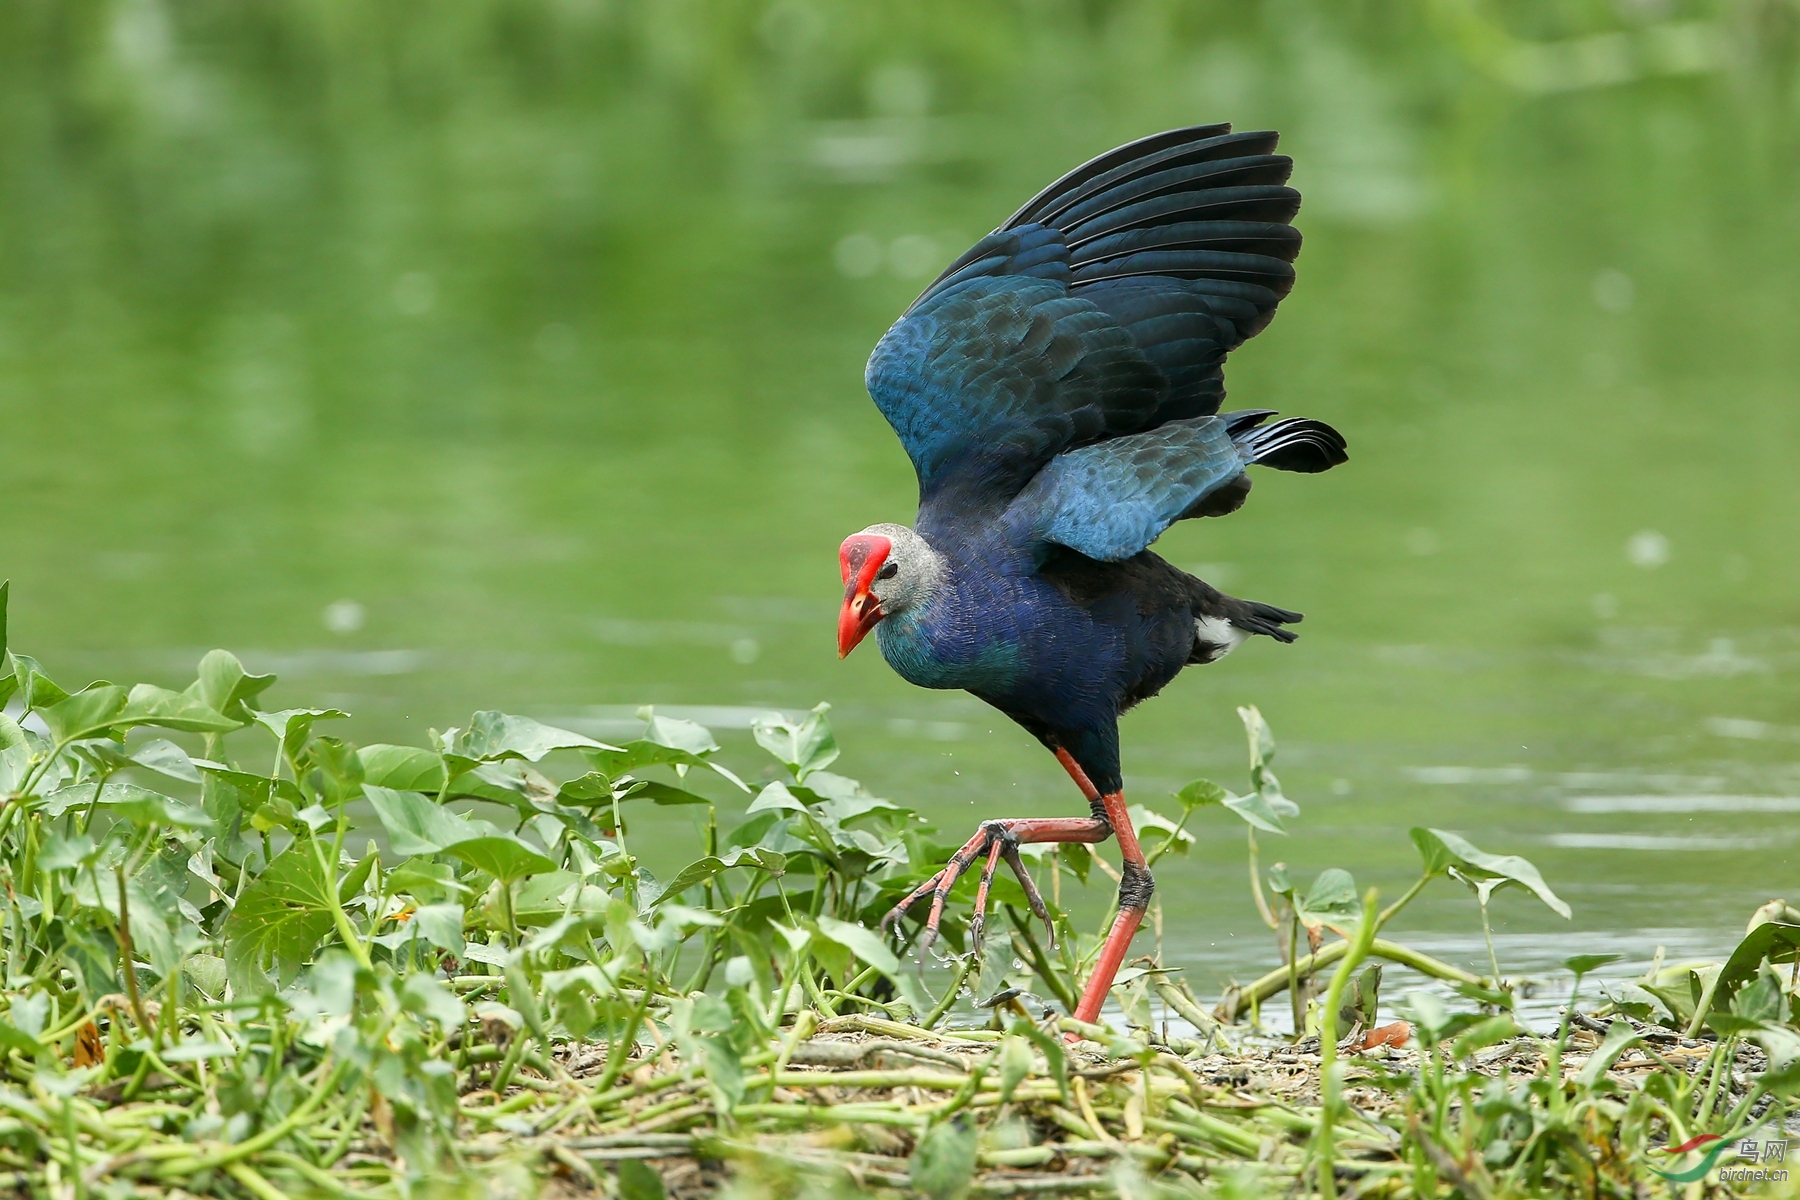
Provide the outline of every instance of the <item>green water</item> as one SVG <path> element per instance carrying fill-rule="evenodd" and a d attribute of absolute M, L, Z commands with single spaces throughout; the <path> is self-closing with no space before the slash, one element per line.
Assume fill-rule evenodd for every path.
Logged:
<path fill-rule="evenodd" d="M 860 386 L 866 352 L 928 276 L 1053 176 L 1110 145 L 1171 125 L 1223 119 L 1281 129 L 1305 200 L 1299 284 L 1272 327 L 1231 360 L 1233 401 L 1328 419 L 1349 436 L 1352 463 L 1324 477 L 1265 476 L 1240 515 L 1177 528 L 1157 549 L 1231 591 L 1308 613 L 1298 645 L 1258 644 L 1181 680 L 1124 725 L 1129 791 L 1151 802 L 1201 773 L 1244 787 L 1237 704 L 1259 703 L 1280 737 L 1284 783 L 1306 811 L 1276 856 L 1301 876 L 1338 864 L 1392 896 L 1411 876 L 1407 826 L 1435 824 L 1535 861 L 1576 912 L 1566 925 L 1519 892 L 1495 901 L 1503 961 L 1538 966 L 1582 947 L 1720 955 L 1755 904 L 1793 888 L 1800 788 L 1800 563 L 1796 559 L 1800 254 L 1793 18 L 1786 7 L 1536 4 L 1487 13 L 1444 4 L 628 4 L 586 0 L 365 8 L 325 1 L 248 6 L 117 2 L 11 5 L 0 17 L 0 574 L 14 578 L 12 640 L 60 676 L 182 681 L 201 650 L 220 643 L 283 675 L 275 700 L 342 705 L 360 739 L 415 737 L 491 706 L 621 734 L 636 703 L 708 709 L 733 761 L 750 761 L 746 712 L 832 700 L 850 774 L 927 809 L 950 837 L 981 817 L 1079 811 L 1079 800 L 1042 750 L 965 697 L 910 689 L 871 652 L 835 660 L 836 544 L 854 528 L 911 516 L 911 470 Z M 1269 958 L 1244 890 L 1240 830 L 1213 813 L 1192 854 L 1160 872 L 1170 954 L 1210 979 Z M 1447 893 L 1409 919 L 1418 938 L 1454 959 L 1481 960 L 1470 903 Z"/>

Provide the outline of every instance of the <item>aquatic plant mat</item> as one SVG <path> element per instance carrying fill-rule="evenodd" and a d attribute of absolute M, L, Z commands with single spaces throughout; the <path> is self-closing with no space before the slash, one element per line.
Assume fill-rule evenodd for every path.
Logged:
<path fill-rule="evenodd" d="M 1464 887 L 1484 931 L 1496 892 L 1569 911 L 1528 860 L 1484 851 L 1447 830 L 1414 829 L 1421 874 L 1390 904 L 1333 867 L 1305 887 L 1260 863 L 1258 843 L 1300 816 L 1273 773 L 1274 738 L 1259 712 L 1245 708 L 1250 789 L 1242 796 L 1204 779 L 1131 814 L 1151 860 L 1184 851 L 1201 821 L 1240 829 L 1249 863 L 1247 898 L 1270 928 L 1270 971 L 1206 1005 L 1157 957 L 1155 909 L 1101 1026 L 1066 1019 L 1109 920 L 1079 929 L 1063 900 L 1085 886 L 1110 896 L 1117 878 L 1100 854 L 1064 846 L 1030 859 L 1050 903 L 1043 923 L 1016 880 L 997 876 L 979 915 L 973 875 L 951 891 L 941 939 L 928 951 L 915 916 L 884 935 L 879 918 L 949 856 L 917 813 L 832 770 L 840 754 L 823 707 L 796 719 L 772 714 L 753 730 L 768 759 L 739 775 L 704 728 L 645 710 L 642 736 L 618 746 L 503 712 L 483 712 L 421 746 L 355 745 L 329 734 L 337 709 L 263 707 L 273 680 L 214 650 L 185 690 L 95 682 L 72 692 L 9 646 L 0 584 L 0 1186 L 57 1200 L 181 1193 L 236 1197 L 599 1196 L 1117 1195 L 1618 1196 L 1786 1187 L 1786 1120 L 1800 1085 L 1799 911 L 1771 901 L 1721 962 L 1657 964 L 1636 982 L 1581 989 L 1612 955 L 1570 959 L 1571 996 L 1549 1028 L 1527 1029 L 1490 943 L 1485 975 L 1435 960 L 1383 934 L 1426 886 Z M 637 815 L 651 805 L 688 807 L 693 861 L 660 880 L 631 851 Z M 1420 972 L 1433 986 L 1383 998 L 1382 970 Z M 1272 1033 L 1262 1016 L 1274 1005 L 1298 1035 Z"/>

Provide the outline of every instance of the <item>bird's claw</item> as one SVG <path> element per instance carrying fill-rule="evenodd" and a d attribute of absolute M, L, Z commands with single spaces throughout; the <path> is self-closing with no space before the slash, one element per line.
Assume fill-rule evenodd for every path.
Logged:
<path fill-rule="evenodd" d="M 954 854 L 946 866 L 922 883 L 892 908 L 880 921 L 881 930 L 897 932 L 900 920 L 912 906 L 929 895 L 934 897 L 919 944 L 917 964 L 921 974 L 930 949 L 938 938 L 943 909 L 952 888 L 978 857 L 985 856 L 970 926 L 970 946 L 979 948 L 985 931 L 988 894 L 997 866 L 1003 859 L 1019 879 L 1033 915 L 1044 922 L 1051 950 L 1057 946 L 1054 924 L 1043 899 L 1018 853 L 1018 841 L 1007 820 L 984 821 L 976 835 Z"/>

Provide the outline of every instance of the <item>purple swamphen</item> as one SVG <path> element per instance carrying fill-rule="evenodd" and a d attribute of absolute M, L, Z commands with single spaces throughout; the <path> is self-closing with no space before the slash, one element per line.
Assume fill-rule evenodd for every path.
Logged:
<path fill-rule="evenodd" d="M 1286 185 L 1293 162 L 1274 152 L 1278 135 L 1210 125 L 1159 133 L 1104 154 L 1056 181 L 948 267 L 879 341 L 866 367 L 866 387 L 913 462 L 921 489 L 916 525 L 875 524 L 843 541 L 839 557 L 845 588 L 837 638 L 842 657 L 873 629 L 884 658 L 903 678 L 926 688 L 963 688 L 1003 712 L 1052 750 L 1091 805 L 1087 818 L 987 820 L 942 870 L 901 901 L 882 922 L 887 928 L 927 894 L 933 896 L 920 956 L 934 940 L 947 894 L 963 871 L 983 860 L 973 927 L 979 932 L 991 879 L 1002 858 L 1019 877 L 1035 915 L 1048 922 L 1047 910 L 1016 850 L 1021 843 L 1119 840 L 1122 863 L 1119 910 L 1073 1016 L 1096 1019 L 1154 887 L 1122 798 L 1118 716 L 1169 683 L 1187 664 L 1216 662 L 1255 633 L 1290 643 L 1301 614 L 1228 596 L 1146 550 L 1175 520 L 1232 513 L 1247 498 L 1249 464 L 1312 473 L 1346 461 L 1345 439 L 1327 424 L 1255 410 L 1221 413 L 1225 354 L 1265 327 L 1292 285 L 1301 236 L 1291 225 L 1301 197 Z"/>

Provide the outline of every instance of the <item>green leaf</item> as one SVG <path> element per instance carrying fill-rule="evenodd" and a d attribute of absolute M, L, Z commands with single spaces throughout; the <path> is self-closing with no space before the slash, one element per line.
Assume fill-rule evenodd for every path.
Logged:
<path fill-rule="evenodd" d="M 68 693 L 48 678 L 33 657 L 12 653 L 11 658 L 15 684 L 25 710 L 41 710 L 55 705 L 68 697 Z"/>
<path fill-rule="evenodd" d="M 186 691 L 211 709 L 232 719 L 240 725 L 248 725 L 254 720 L 249 704 L 276 681 L 274 674 L 254 675 L 248 674 L 236 656 L 222 649 L 214 649 L 206 654 L 198 665 L 196 682 Z"/>
<path fill-rule="evenodd" d="M 365 782 L 363 790 L 378 819 L 389 835 L 390 845 L 396 854 L 409 856 L 428 855 L 443 851 L 453 844 L 499 832 L 492 824 L 462 817 L 449 811 L 432 799 L 417 792 L 399 791 Z"/>
<path fill-rule="evenodd" d="M 820 915 L 816 920 L 819 933 L 828 940 L 846 948 L 893 983 L 902 997 L 919 1013 L 929 1012 L 932 1005 L 912 971 L 903 970 L 897 958 L 877 933 L 862 926 Z"/>
<path fill-rule="evenodd" d="M 620 1200 L 665 1200 L 666 1195 L 662 1179 L 655 1169 L 639 1159 L 623 1159 L 615 1167 Z"/>
<path fill-rule="evenodd" d="M 461 1000 L 436 978 L 423 973 L 414 973 L 407 978 L 401 989 L 402 1008 L 436 1022 L 447 1032 L 460 1029 L 467 1018 L 467 1009 Z"/>
<path fill-rule="evenodd" d="M 1450 1025 L 1451 1017 L 1441 999 L 1429 992 L 1417 990 L 1407 992 L 1407 1004 L 1414 1022 L 1428 1039 L 1435 1041 L 1438 1035 Z"/>
<path fill-rule="evenodd" d="M 1360 912 L 1361 907 L 1354 880 L 1350 873 L 1338 868 L 1330 868 L 1320 873 L 1304 897 L 1298 898 L 1296 908 L 1302 922 L 1310 928 L 1334 922 L 1342 923 L 1355 919 Z"/>
<path fill-rule="evenodd" d="M 1182 806 L 1184 813 L 1209 805 L 1224 805 L 1230 793 L 1224 788 L 1210 780 L 1200 779 L 1189 783 L 1172 795 Z"/>
<path fill-rule="evenodd" d="M 227 972 L 223 958 L 210 954 L 191 954 L 183 960 L 182 971 L 194 985 L 208 997 L 215 1000 L 222 997 L 227 981 Z"/>
<path fill-rule="evenodd" d="M 1525 887 L 1565 920 L 1571 917 L 1571 909 L 1545 883 L 1536 867 L 1521 856 L 1487 854 L 1459 836 L 1442 830 L 1414 827 L 1410 833 L 1421 857 L 1427 875 L 1445 874 L 1452 867 L 1474 880 L 1496 880 Z"/>
<path fill-rule="evenodd" d="M 1128 815 L 1141 843 L 1149 848 L 1173 838 L 1173 843 L 1167 852 L 1184 855 L 1195 839 L 1175 822 L 1141 805 L 1132 805 L 1128 810 Z"/>
<path fill-rule="evenodd" d="M 0 797 L 17 791 L 29 776 L 32 768 L 30 744 L 23 729 L 11 718 L 0 712 Z"/>
<path fill-rule="evenodd" d="M 792 771 L 797 780 L 804 781 L 808 775 L 827 766 L 838 758 L 840 752 L 826 716 L 831 705 L 820 703 L 798 724 L 790 723 L 778 713 L 770 713 L 753 720 L 751 727 L 756 742 Z"/>
<path fill-rule="evenodd" d="M 909 1160 L 911 1188 L 932 1200 L 960 1200 L 970 1191 L 978 1155 L 977 1131 L 960 1116 L 931 1128 L 920 1141 Z"/>
<path fill-rule="evenodd" d="M 1237 709 L 1245 727 L 1249 744 L 1250 776 L 1253 792 L 1259 795 L 1270 809 L 1282 815 L 1293 816 L 1298 815 L 1298 808 L 1285 798 L 1278 780 L 1270 767 L 1275 754 L 1275 743 L 1271 729 L 1256 706 L 1246 706 Z"/>
<path fill-rule="evenodd" d="M 1358 1023 L 1366 1030 L 1375 1027 L 1378 1022 L 1379 994 L 1383 970 L 1381 963 L 1370 963 L 1356 976 L 1339 1014 L 1339 1024 L 1342 1029 L 1347 1029 Z"/>
<path fill-rule="evenodd" d="M 386 873 L 385 879 L 391 892 L 408 894 L 423 902 L 430 902 L 442 897 L 468 894 L 472 889 L 456 880 L 454 868 L 450 864 L 435 862 L 422 858 L 412 858 Z"/>
<path fill-rule="evenodd" d="M 349 902 L 361 893 L 378 859 L 378 855 L 371 845 L 370 852 L 365 855 L 340 876 L 338 883 L 339 904 Z"/>
<path fill-rule="evenodd" d="M 686 719 L 666 717 L 656 714 L 653 707 L 646 706 L 638 710 L 638 716 L 646 722 L 645 740 L 668 749 L 682 751 L 695 756 L 705 756 L 718 750 L 719 746 L 709 730 L 699 723 Z"/>
<path fill-rule="evenodd" d="M 1227 795 L 1222 804 L 1252 827 L 1273 833 L 1286 835 L 1276 812 L 1260 793 L 1254 792 L 1246 796 Z"/>
<path fill-rule="evenodd" d="M 591 771 L 564 783 L 558 789 L 557 800 L 560 804 L 582 806 L 610 802 L 613 790 L 610 778 L 601 771 Z"/>
<path fill-rule="evenodd" d="M 1484 1019 L 1473 1025 L 1458 1037 L 1451 1048 L 1452 1057 L 1461 1059 L 1487 1047 L 1518 1035 L 1520 1030 L 1510 1015 L 1502 1014 Z"/>
<path fill-rule="evenodd" d="M 1619 960 L 1622 956 L 1618 954 L 1590 954 L 1574 956 L 1565 960 L 1563 965 L 1576 975 L 1586 975 L 1599 968 Z"/>
<path fill-rule="evenodd" d="M 128 701 L 128 690 L 116 685 L 97 683 L 39 711 L 54 742 L 60 744 L 84 738 L 113 735 L 117 732 L 114 728 Z"/>
<path fill-rule="evenodd" d="M 97 848 L 93 839 L 85 834 L 75 834 L 66 838 L 52 830 L 48 835 L 37 861 L 40 868 L 53 871 L 70 869 L 85 865 L 94 860 Z"/>
<path fill-rule="evenodd" d="M 749 847 L 735 850 L 723 858 L 715 856 L 706 856 L 684 867 L 668 881 L 663 890 L 652 903 L 652 907 L 676 898 L 689 889 L 707 882 L 732 867 L 747 866 L 767 871 L 773 875 L 781 875 L 785 869 L 786 859 L 784 855 L 759 847 Z"/>
<path fill-rule="evenodd" d="M 297 756 L 308 737 L 315 721 L 322 719 L 346 719 L 349 714 L 337 709 L 296 708 L 270 712 L 254 711 L 255 722 L 269 730 L 281 745 L 284 752 L 290 758 Z"/>
<path fill-rule="evenodd" d="M 1740 941 L 1720 971 L 1713 995 L 1713 1006 L 1724 1008 L 1739 988 L 1756 976 L 1762 963 L 1792 963 L 1800 953 L 1800 925 L 1769 921 L 1753 926 Z"/>
<path fill-rule="evenodd" d="M 323 874 L 312 847 L 299 842 L 275 858 L 263 872 L 244 889 L 223 927 L 227 973 L 239 996 L 257 995 L 269 989 L 262 971 L 273 966 L 282 987 L 291 982 L 335 924 L 336 896 Z"/>
<path fill-rule="evenodd" d="M 1067 1101 L 1069 1097 L 1067 1062 L 1063 1041 L 1060 1035 L 1047 1031 L 1033 1022 L 1020 1017 L 1012 1027 L 1012 1032 L 1020 1034 L 1033 1043 L 1044 1056 L 1051 1077 L 1056 1081 L 1062 1098 Z"/>
<path fill-rule="evenodd" d="M 1004 1105 L 1010 1102 L 1018 1084 L 1030 1075 L 1035 1065 L 1028 1040 L 1015 1034 L 1009 1034 L 1002 1041 L 995 1059 L 999 1070 L 999 1102 Z"/>
<path fill-rule="evenodd" d="M 129 755 L 130 761 L 140 766 L 168 777 L 191 783 L 200 783 L 202 779 L 201 773 L 185 750 L 166 739 L 155 739 L 140 746 Z"/>
<path fill-rule="evenodd" d="M 36 1038 L 26 1033 L 7 1020 L 0 1020 L 0 1052 L 16 1050 L 29 1059 L 34 1057 L 45 1048 Z"/>
<path fill-rule="evenodd" d="M 444 847 L 444 852 L 493 876 L 505 885 L 525 876 L 556 870 L 555 863 L 514 835 L 499 833 L 493 835 L 471 838 Z"/>
<path fill-rule="evenodd" d="M 635 786 L 624 799 L 648 799 L 660 806 L 701 805 L 714 803 L 705 796 L 657 781 L 635 781 Z"/>
<path fill-rule="evenodd" d="M 278 808 L 284 804 L 290 812 L 282 817 L 284 821 L 306 801 L 295 785 L 287 779 L 278 780 L 238 770 L 204 759 L 192 759 L 192 763 L 206 778 L 207 812 L 222 824 L 229 826 L 236 810 L 253 817 L 273 801 Z"/>
<path fill-rule="evenodd" d="M 364 783 L 401 791 L 437 793 L 444 787 L 445 769 L 442 757 L 435 752 L 421 748 L 384 744 L 375 744 L 359 748 L 357 755 L 362 766 Z"/>
<path fill-rule="evenodd" d="M 766 785 L 746 809 L 746 816 L 768 811 L 785 811 L 810 815 L 806 805 L 783 783 L 777 781 Z"/>
<path fill-rule="evenodd" d="M 489 710 L 475 713 L 466 729 L 459 732 L 450 746 L 450 752 L 462 757 L 483 762 L 519 759 L 535 762 L 556 749 L 576 749 L 608 751 L 618 749 L 580 734 L 543 724 L 532 719 Z"/>
<path fill-rule="evenodd" d="M 207 829 L 214 824 L 213 819 L 204 812 L 160 793 L 114 778 L 107 781 L 99 796 L 98 804 L 115 815 L 141 827 L 156 825 L 190 829 Z"/>
<path fill-rule="evenodd" d="M 1730 999 L 1730 1012 L 1753 1021 L 1779 1023 L 1788 1015 L 1787 991 L 1780 976 L 1773 967 L 1765 963 L 1747 985 L 1740 987 Z"/>
<path fill-rule="evenodd" d="M 1604 1038 L 1576 1076 L 1577 1084 L 1584 1088 L 1593 1088 L 1612 1067 L 1627 1049 L 1641 1040 L 1628 1021 L 1618 1020 L 1610 1025 Z"/>
<path fill-rule="evenodd" d="M 238 727 L 237 723 L 195 697 L 147 684 L 138 684 L 129 691 L 127 705 L 118 718 L 118 724 L 133 726 L 154 726 L 188 732 L 227 732 Z"/>

